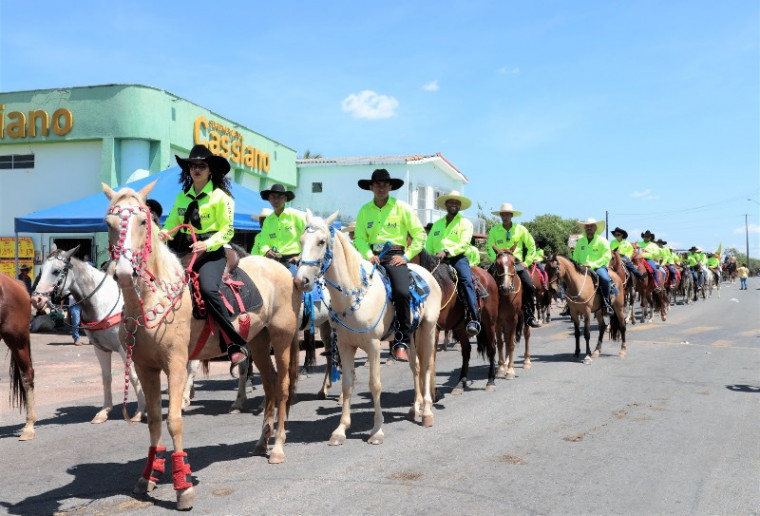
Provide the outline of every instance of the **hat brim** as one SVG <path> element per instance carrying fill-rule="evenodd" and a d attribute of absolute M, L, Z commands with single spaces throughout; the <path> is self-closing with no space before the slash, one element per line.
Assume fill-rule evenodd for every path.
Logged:
<path fill-rule="evenodd" d="M 178 164 L 184 172 L 189 173 L 189 166 L 192 161 L 205 161 L 209 166 L 210 172 L 218 174 L 225 175 L 230 171 L 231 167 L 229 161 L 223 157 L 214 155 L 201 159 L 196 159 L 182 158 L 175 154 L 175 158 Z"/>
<path fill-rule="evenodd" d="M 625 239 L 629 238 L 628 237 L 628 235 L 626 231 L 616 231 L 614 230 L 610 233 L 614 236 L 620 235 Z"/>
<path fill-rule="evenodd" d="M 281 192 L 279 191 L 275 191 L 271 190 L 265 190 L 260 193 L 262 200 L 268 201 L 269 194 L 274 193 L 285 195 L 287 201 L 292 201 L 295 197 L 294 192 L 288 191 Z"/>
<path fill-rule="evenodd" d="M 396 178 L 389 178 L 387 181 L 391 183 L 391 191 L 396 190 L 403 186 L 404 182 L 403 180 Z M 370 190 L 373 183 L 373 179 L 363 179 L 358 181 L 358 185 L 361 189 L 366 190 Z"/>
<path fill-rule="evenodd" d="M 436 202 L 438 207 L 445 210 L 445 205 L 448 200 L 456 200 L 460 201 L 461 205 L 460 210 L 465 210 L 469 208 L 472 204 L 471 200 L 463 196 L 457 195 L 443 195 L 438 198 Z"/>
<path fill-rule="evenodd" d="M 586 225 L 593 224 L 595 224 L 597 227 L 595 234 L 599 234 L 603 231 L 607 224 L 603 221 L 598 221 L 591 223 L 589 223 L 585 221 L 578 221 L 578 224 L 581 229 L 584 230 Z"/>
<path fill-rule="evenodd" d="M 512 210 L 497 210 L 490 212 L 494 215 L 499 215 L 502 213 L 512 213 L 514 217 L 515 216 L 519 216 L 522 215 L 522 211 Z"/>

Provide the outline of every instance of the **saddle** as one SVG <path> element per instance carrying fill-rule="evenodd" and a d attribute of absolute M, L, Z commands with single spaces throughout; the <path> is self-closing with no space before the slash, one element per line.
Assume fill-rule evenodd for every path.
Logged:
<path fill-rule="evenodd" d="M 429 285 L 426 280 L 419 275 L 416 271 L 409 269 L 410 295 L 410 308 L 412 313 L 411 324 L 411 332 L 413 333 L 419 325 L 421 314 L 421 307 L 429 296 L 431 290 Z M 377 269 L 380 273 L 387 292 L 388 302 L 393 303 L 391 285 L 385 267 L 378 265 Z M 380 340 L 386 340 L 396 331 L 397 325 L 394 314 L 394 320 L 386 334 Z"/>
<path fill-rule="evenodd" d="M 222 300 L 230 315 L 234 316 L 251 311 L 257 311 L 263 304 L 263 299 L 257 287 L 250 277 L 241 269 L 235 268 L 232 272 L 223 276 L 219 286 L 219 290 Z M 193 313 L 194 318 L 199 319 L 206 319 L 205 307 L 198 302 L 199 295 L 196 295 L 195 287 L 191 282 L 192 287 Z"/>
<path fill-rule="evenodd" d="M 464 296 L 465 294 L 462 286 L 458 281 L 458 275 L 455 268 L 447 263 L 443 262 L 438 266 L 443 268 L 447 275 L 457 286 L 457 296 L 463 301 L 465 300 Z M 476 293 L 476 300 L 486 299 L 489 295 L 489 294 L 485 287 L 481 282 L 476 274 L 472 274 L 472 278 Z"/>

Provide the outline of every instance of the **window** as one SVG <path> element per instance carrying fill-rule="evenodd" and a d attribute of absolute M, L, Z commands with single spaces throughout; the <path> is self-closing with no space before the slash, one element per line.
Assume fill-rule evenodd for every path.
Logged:
<path fill-rule="evenodd" d="M 420 184 L 417 188 L 418 197 L 417 198 L 417 205 L 418 209 L 427 209 L 427 187 Z"/>
<path fill-rule="evenodd" d="M 312 185 L 312 193 L 321 193 L 322 191 L 322 183 L 320 182 L 313 182 Z"/>
<path fill-rule="evenodd" d="M 34 154 L 24 155 L 12 154 L 14 155 L 0 155 L 0 169 L 30 169 L 34 168 Z"/>

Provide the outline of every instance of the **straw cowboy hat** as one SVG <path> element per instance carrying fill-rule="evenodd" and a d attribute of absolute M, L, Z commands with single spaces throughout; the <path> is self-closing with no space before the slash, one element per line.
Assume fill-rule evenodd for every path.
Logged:
<path fill-rule="evenodd" d="M 289 191 L 281 184 L 273 184 L 271 188 L 260 192 L 261 198 L 264 200 L 269 200 L 269 195 L 272 193 L 276 193 L 280 194 L 285 195 L 287 201 L 292 201 L 295 197 L 294 192 Z"/>
<path fill-rule="evenodd" d="M 653 234 L 650 230 L 646 230 L 646 231 L 641 233 L 641 238 L 644 239 L 645 237 L 649 237 L 653 242 L 655 239 L 655 234 Z"/>
<path fill-rule="evenodd" d="M 356 227 L 356 222 L 352 220 L 349 224 L 341 229 L 342 232 L 347 233 L 354 232 Z"/>
<path fill-rule="evenodd" d="M 439 208 L 445 209 L 445 205 L 448 200 L 456 200 L 460 201 L 461 205 L 460 210 L 465 210 L 470 207 L 472 203 L 470 199 L 462 195 L 456 190 L 452 190 L 450 193 L 441 196 L 437 199 L 436 203 Z"/>
<path fill-rule="evenodd" d="M 623 239 L 628 239 L 628 232 L 618 227 L 617 227 L 610 233 L 614 236 L 617 236 L 618 234 L 622 235 Z"/>
<path fill-rule="evenodd" d="M 389 172 L 385 169 L 375 169 L 372 174 L 371 179 L 363 179 L 358 181 L 358 185 L 361 189 L 370 190 L 373 183 L 378 182 L 389 182 L 391 185 L 391 190 L 396 190 L 403 186 L 404 182 L 403 180 L 396 178 L 391 178 Z"/>
<path fill-rule="evenodd" d="M 193 147 L 190 152 L 189 157 L 185 159 L 175 155 L 176 161 L 185 173 L 189 173 L 189 166 L 191 162 L 203 161 L 207 163 L 212 174 L 217 174 L 223 176 L 227 174 L 231 168 L 230 164 L 226 158 L 214 154 L 204 145 L 198 144 Z"/>
<path fill-rule="evenodd" d="M 596 225 L 597 227 L 595 234 L 601 233 L 605 227 L 606 224 L 604 220 L 599 221 L 592 217 L 585 220 L 578 221 L 578 224 L 582 230 L 588 225 Z"/>
<path fill-rule="evenodd" d="M 273 210 L 265 207 L 266 208 L 262 208 L 261 212 L 259 214 L 251 215 L 252 220 L 260 220 L 263 218 L 265 218 L 272 213 L 273 213 Z"/>
<path fill-rule="evenodd" d="M 523 213 L 520 211 L 514 210 L 512 204 L 510 203 L 503 203 L 500 208 L 499 210 L 494 211 L 490 212 L 494 215 L 499 215 L 504 212 L 510 212 L 515 216 L 519 216 Z"/>

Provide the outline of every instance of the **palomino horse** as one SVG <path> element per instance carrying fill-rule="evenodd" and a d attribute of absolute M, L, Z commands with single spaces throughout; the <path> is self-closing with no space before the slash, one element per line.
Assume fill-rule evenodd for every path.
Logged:
<path fill-rule="evenodd" d="M 34 386 L 34 372 L 31 355 L 29 326 L 31 319 L 30 298 L 23 283 L 5 274 L 0 273 L 0 337 L 11 351 L 10 375 L 10 397 L 12 407 L 23 407 L 26 411 L 26 423 L 22 430 L 19 440 L 24 441 L 34 439 L 35 435 L 34 425 L 37 419 L 35 407 Z"/>
<path fill-rule="evenodd" d="M 455 270 L 423 250 L 420 254 L 420 265 L 431 273 L 440 287 L 442 300 L 437 323 L 437 330 L 450 331 L 459 343 L 462 354 L 462 365 L 456 387 L 452 388 L 452 395 L 461 395 L 471 382 L 469 372 L 471 349 L 470 339 L 466 331 L 466 326 L 469 321 L 467 317 L 467 304 L 463 298 L 464 293 L 458 288 L 458 278 Z M 498 312 L 498 289 L 492 277 L 481 267 L 470 267 L 474 281 L 478 282 L 485 289 L 487 296 L 478 299 L 481 330 L 477 337 L 477 349 L 481 356 L 489 360 L 488 378 L 485 391 L 494 391 L 496 374 L 496 328 Z"/>
<path fill-rule="evenodd" d="M 164 464 L 161 436 L 161 371 L 167 375 L 169 400 L 167 426 L 173 442 L 172 467 L 178 510 L 192 509 L 195 493 L 189 478 L 191 473 L 183 443 L 182 392 L 187 376 L 186 366 L 189 357 L 205 360 L 221 355 L 218 332 L 208 338 L 207 344 L 200 349 L 199 339 L 207 322 L 193 318 L 189 281 L 194 276 L 185 270 L 171 250 L 158 239 L 158 228 L 151 223 L 150 213 L 145 201 L 155 182 L 136 192 L 126 187 L 117 193 L 104 184 L 103 189 L 110 202 L 106 219 L 116 279 L 124 297 L 124 317 L 120 334 L 133 361 L 145 393 L 150 443 L 147 464 L 135 487 L 136 493 L 146 493 L 153 489 Z M 267 404 L 260 437 L 254 449 L 256 455 L 267 453 L 269 440 L 274 432 L 275 442 L 269 456 L 269 463 L 284 462 L 285 424 L 288 408 L 294 398 L 297 375 L 298 346 L 297 323 L 302 297 L 294 287 L 292 276 L 286 268 L 271 260 L 258 256 L 250 256 L 240 260 L 238 267 L 255 280 L 262 299 L 261 307 L 234 319 L 238 323 L 249 323 L 248 347 L 261 374 Z M 270 357 L 270 343 L 277 366 L 276 373 Z M 278 425 L 275 432 L 275 402 L 277 406 Z"/>
<path fill-rule="evenodd" d="M 511 252 L 498 254 L 491 268 L 491 272 L 497 284 L 499 296 L 497 326 L 497 344 L 499 356 L 499 375 L 504 375 L 508 380 L 515 379 L 514 364 L 514 351 L 516 342 L 520 341 L 521 332 L 525 339 L 525 347 L 523 368 L 528 369 L 532 368 L 529 344 L 531 328 L 524 323 L 524 315 L 522 309 L 522 284 L 520 278 L 516 274 L 514 257 Z M 507 362 L 505 365 L 505 350 L 507 355 Z"/>
<path fill-rule="evenodd" d="M 607 326 L 603 316 L 603 301 L 587 268 L 561 255 L 554 254 L 547 263 L 546 269 L 550 279 L 550 287 L 558 293 L 559 289 L 559 282 L 564 280 L 566 287 L 566 298 L 574 325 L 576 345 L 574 355 L 574 361 L 580 361 L 580 318 L 584 317 L 584 336 L 586 344 L 586 355 L 583 362 L 590 365 L 591 359 L 599 356 L 605 331 Z M 611 303 L 613 311 L 610 315 L 611 339 L 616 341 L 619 334 L 623 343 L 618 355 L 622 358 L 626 356 L 626 329 L 623 310 L 623 300 L 620 294 L 611 297 Z M 600 330 L 596 348 L 592 355 L 590 348 L 590 318 L 594 313 Z M 614 271 L 610 271 L 609 275 L 618 292 L 623 292 L 622 280 Z"/>
<path fill-rule="evenodd" d="M 551 297 L 547 282 L 547 278 L 543 275 L 535 262 L 528 269 L 532 282 L 535 288 L 535 303 L 538 320 L 544 323 L 549 324 L 551 317 L 550 309 L 551 307 Z"/>
<path fill-rule="evenodd" d="M 350 400 L 354 382 L 354 363 L 356 350 L 360 348 L 367 353 L 370 379 L 369 384 L 374 406 L 374 423 L 368 442 L 372 444 L 384 443 L 383 416 L 380 404 L 381 383 L 380 376 L 381 342 L 394 333 L 394 310 L 389 300 L 389 288 L 383 280 L 382 274 L 353 247 L 343 232 L 335 230 L 332 224 L 337 217 L 337 212 L 324 220 L 307 210 L 307 226 L 301 237 L 302 252 L 295 283 L 304 291 L 311 290 L 316 282 L 322 280 L 327 285 L 332 301 L 330 310 L 332 325 L 337 337 L 337 346 L 343 368 L 342 381 L 343 402 L 340 423 L 332 433 L 328 445 L 340 445 L 344 443 L 351 420 Z M 415 399 L 408 416 L 416 419 L 421 413 L 423 426 L 430 426 L 435 422 L 432 408 L 435 385 L 435 328 L 441 304 L 441 290 L 431 274 L 418 265 L 409 264 L 409 269 L 424 279 L 429 289 L 428 297 L 419 306 L 419 325 L 411 337 L 409 353 L 409 364 L 414 376 Z"/>

